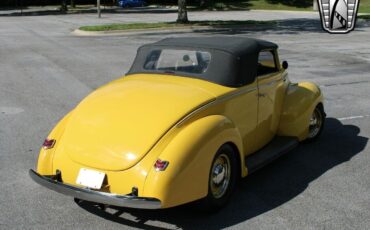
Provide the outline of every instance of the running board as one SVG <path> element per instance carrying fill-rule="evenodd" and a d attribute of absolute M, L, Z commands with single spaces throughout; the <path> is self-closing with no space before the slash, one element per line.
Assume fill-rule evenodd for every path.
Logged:
<path fill-rule="evenodd" d="M 296 147 L 300 143 L 296 137 L 276 136 L 270 143 L 260 150 L 250 155 L 245 158 L 245 165 L 248 170 L 248 175 L 256 171 L 270 163 L 288 152 Z"/>

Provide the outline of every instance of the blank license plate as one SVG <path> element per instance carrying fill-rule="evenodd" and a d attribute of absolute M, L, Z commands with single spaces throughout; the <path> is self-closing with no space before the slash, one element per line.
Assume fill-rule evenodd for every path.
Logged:
<path fill-rule="evenodd" d="M 103 181 L 105 177 L 105 173 L 100 172 L 88 169 L 81 168 L 78 175 L 76 183 L 82 185 L 86 187 L 95 189 L 99 189 L 102 187 Z"/>

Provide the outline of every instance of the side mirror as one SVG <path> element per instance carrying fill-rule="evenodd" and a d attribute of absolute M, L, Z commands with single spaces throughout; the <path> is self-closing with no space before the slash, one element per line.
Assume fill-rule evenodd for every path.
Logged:
<path fill-rule="evenodd" d="M 282 64 L 282 68 L 287 69 L 288 69 L 288 62 L 287 61 L 283 61 Z"/>

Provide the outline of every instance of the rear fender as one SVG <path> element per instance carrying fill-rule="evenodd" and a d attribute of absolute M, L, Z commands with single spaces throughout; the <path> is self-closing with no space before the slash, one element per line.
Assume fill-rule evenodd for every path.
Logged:
<path fill-rule="evenodd" d="M 58 146 L 60 137 L 61 137 L 64 131 L 67 121 L 70 116 L 72 112 L 70 112 L 60 120 L 50 133 L 47 138 L 56 140 L 56 142 L 52 149 L 45 149 L 41 148 L 38 159 L 37 168 L 37 172 L 41 175 L 54 175 L 53 168 L 53 161 L 55 150 Z"/>
<path fill-rule="evenodd" d="M 296 84 L 290 84 L 288 87 L 285 99 L 279 126 L 277 134 L 283 136 L 292 136 L 297 137 L 301 141 L 305 139 L 308 134 L 309 122 L 311 115 L 318 104 L 323 103 L 323 97 L 322 93 L 320 89 L 317 85 L 310 82 L 303 82 Z"/>
<path fill-rule="evenodd" d="M 144 196 L 155 197 L 161 200 L 163 208 L 171 207 L 196 200 L 205 197 L 208 193 L 208 180 L 211 164 L 215 154 L 221 145 L 230 142 L 237 148 L 238 153 L 242 153 L 242 142 L 239 133 L 232 122 L 224 116 L 218 115 L 212 115 L 197 120 L 183 127 L 181 131 L 175 136 L 162 152 L 158 158 L 169 162 L 168 167 L 163 171 L 156 171 L 153 167 L 149 173 L 145 182 L 144 189 Z M 240 157 L 240 164 L 244 165 L 244 157 Z M 244 171 L 244 167 L 240 168 Z"/>

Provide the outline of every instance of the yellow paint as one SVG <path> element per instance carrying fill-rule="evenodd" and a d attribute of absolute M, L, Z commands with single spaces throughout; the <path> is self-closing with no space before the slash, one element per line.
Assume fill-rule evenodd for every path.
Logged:
<path fill-rule="evenodd" d="M 43 175 L 54 175 L 56 171 L 53 171 L 53 159 L 55 151 L 60 145 L 59 142 L 65 128 L 65 126 L 71 113 L 70 111 L 63 119 L 62 118 L 50 133 L 47 138 L 56 140 L 56 142 L 53 148 L 44 150 L 46 149 L 41 148 L 39 155 L 37 166 L 37 172 Z"/>
<path fill-rule="evenodd" d="M 127 77 L 99 89 L 88 96 L 78 106 L 67 123 L 65 134 L 61 140 L 61 146 L 57 151 L 68 153 L 71 159 L 87 166 L 103 170 L 121 171 L 129 168 L 138 163 L 160 138 L 168 130 L 185 114 L 204 103 L 215 98 L 215 94 L 206 87 L 202 87 L 203 82 L 196 80 L 197 84 L 190 84 L 187 78 L 176 78 L 165 76 L 142 76 Z"/>
<path fill-rule="evenodd" d="M 160 159 L 169 161 L 170 163 L 166 171 L 158 172 L 152 167 L 148 176 L 145 182 L 144 192 L 144 196 L 159 198 L 162 202 L 163 207 L 170 207 L 192 201 L 206 196 L 208 191 L 208 177 L 212 160 L 213 160 L 214 154 L 222 144 L 230 142 L 235 144 L 239 151 L 242 152 L 242 143 L 238 132 L 230 120 L 223 116 L 219 115 L 213 115 L 201 118 L 183 127 L 182 129 L 166 147 L 159 156 Z"/>
<path fill-rule="evenodd" d="M 37 170 L 42 175 L 55 174 L 56 169 L 61 171 L 63 182 L 77 186 L 76 179 L 81 166 L 106 173 L 107 182 L 104 186 L 103 191 L 119 194 L 130 194 L 133 186 L 138 188 L 139 196 L 159 198 L 163 208 L 175 206 L 205 197 L 208 191 L 208 179 L 211 162 L 218 148 L 225 143 L 231 143 L 237 151 L 241 169 L 241 176 L 246 176 L 248 172 L 244 165 L 245 156 L 256 151 L 268 142 L 275 134 L 297 136 L 302 141 L 307 135 L 309 116 L 315 106 L 322 101 L 322 95 L 319 89 L 312 83 L 291 84 L 286 78 L 285 70 L 278 73 L 259 79 L 249 85 L 238 88 L 230 88 L 197 79 L 164 75 L 133 75 L 119 79 L 93 92 L 56 126 L 48 137 L 57 140 L 55 148 L 48 150 L 41 150 Z M 158 158 L 171 162 L 165 171 L 155 171 L 153 165 Z M 265 97 L 259 97 L 258 93 L 265 93 Z M 262 86 L 273 81 L 274 85 Z"/>
<path fill-rule="evenodd" d="M 286 78 L 286 72 L 282 70 L 280 72 L 257 77 L 258 85 L 258 92 L 259 96 L 258 105 L 258 123 L 256 133 L 256 141 L 254 145 L 254 151 L 256 151 L 264 146 L 272 140 L 276 134 L 278 128 L 281 112 L 282 106 L 284 101 L 287 85 L 288 87 L 288 81 L 284 81 Z"/>
<path fill-rule="evenodd" d="M 308 133 L 309 123 L 310 117 L 313 112 L 315 108 L 319 103 L 323 103 L 323 96 L 321 91 L 318 86 L 312 83 L 308 82 L 303 82 L 296 84 L 290 84 L 286 94 L 279 127 L 277 134 L 283 136 L 296 136 L 301 141 L 307 137 Z"/>

